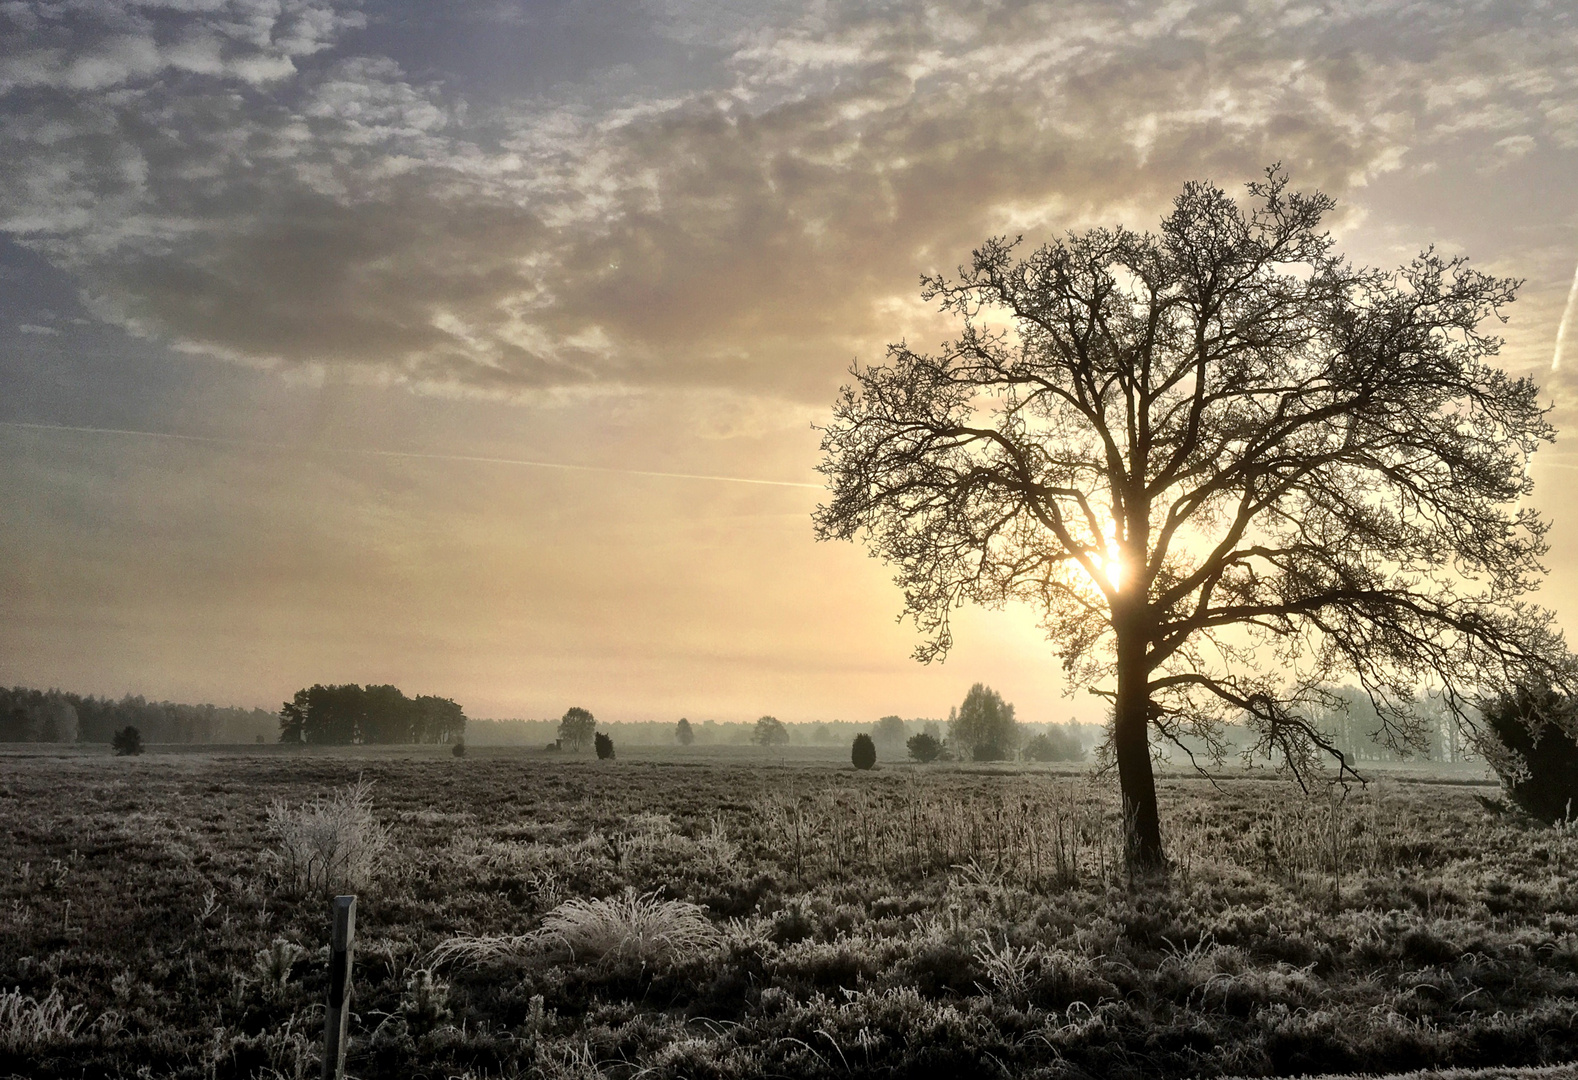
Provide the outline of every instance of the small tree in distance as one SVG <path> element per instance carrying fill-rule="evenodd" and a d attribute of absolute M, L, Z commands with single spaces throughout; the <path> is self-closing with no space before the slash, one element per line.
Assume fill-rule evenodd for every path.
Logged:
<path fill-rule="evenodd" d="M 587 710 L 578 706 L 569 708 L 562 718 L 558 730 L 558 739 L 563 748 L 575 752 L 582 752 L 592 745 L 596 722 L 593 714 Z"/>
<path fill-rule="evenodd" d="M 133 756 L 142 754 L 144 750 L 143 740 L 139 729 L 134 726 L 129 725 L 113 733 L 111 744 L 116 756 Z"/>
<path fill-rule="evenodd" d="M 873 739 L 879 744 L 886 746 L 897 746 L 904 743 L 907 733 L 903 719 L 895 714 L 880 719 L 873 731 Z"/>
<path fill-rule="evenodd" d="M 976 761 L 1006 760 L 1018 746 L 1019 740 L 1013 705 L 1005 702 L 1000 694 L 980 682 L 970 688 L 963 702 L 951 718 L 950 737 L 961 753 Z"/>
<path fill-rule="evenodd" d="M 615 756 L 614 744 L 611 737 L 602 732 L 596 732 L 594 737 L 596 754 L 599 760 L 612 760 Z"/>
<path fill-rule="evenodd" d="M 679 744 L 683 746 L 690 746 L 694 741 L 695 736 L 691 725 L 687 718 L 681 717 L 677 723 L 675 735 Z"/>
<path fill-rule="evenodd" d="M 784 724 L 775 717 L 768 715 L 763 715 L 758 721 L 752 737 L 752 742 L 765 747 L 788 744 L 789 740 L 789 733 Z"/>
<path fill-rule="evenodd" d="M 870 735 L 863 733 L 854 736 L 851 752 L 851 760 L 855 768 L 861 770 L 870 770 L 875 764 L 877 755 L 874 741 Z"/>
<path fill-rule="evenodd" d="M 1531 456 L 1555 436 L 1535 384 L 1490 364 L 1501 340 L 1480 328 L 1514 299 L 1517 286 L 1429 250 L 1396 269 L 1355 268 L 1321 229 L 1331 198 L 1288 191 L 1286 175 L 1273 166 L 1241 205 L 1212 183 L 1187 183 L 1156 234 L 1098 227 L 1020 255 L 1015 238 L 989 238 L 954 279 L 926 276 L 921 295 L 957 318 L 958 336 L 933 355 L 890 345 L 885 363 L 856 369 L 824 431 L 822 466 L 833 496 L 814 512 L 818 538 L 864 539 L 895 567 L 907 614 L 925 637 L 916 658 L 930 662 L 951 649 L 951 614 L 963 604 L 1030 603 L 1072 685 L 1089 688 L 1113 703 L 1111 744 L 1127 816 L 1126 862 L 1142 872 L 1165 867 L 1150 740 L 1203 744 L 1217 762 L 1229 751 L 1223 724 L 1244 723 L 1267 753 L 1301 776 L 1326 754 L 1345 772 L 1350 763 L 1310 719 L 1329 688 L 1352 676 L 1377 706 L 1382 739 L 1399 748 L 1421 744 L 1421 723 L 1410 706 L 1421 683 L 1437 684 L 1457 722 L 1474 725 L 1473 702 L 1525 683 L 1578 692 L 1578 669 L 1549 613 L 1521 599 L 1543 578 L 1546 525 L 1529 506 Z"/>
<path fill-rule="evenodd" d="M 928 733 L 923 732 L 908 738 L 906 745 L 910 758 L 921 764 L 933 762 L 940 756 L 942 749 L 941 744 L 936 737 Z"/>

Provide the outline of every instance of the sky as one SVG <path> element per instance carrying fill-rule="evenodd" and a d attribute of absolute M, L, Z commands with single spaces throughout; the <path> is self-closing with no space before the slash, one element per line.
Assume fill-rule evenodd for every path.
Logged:
<path fill-rule="evenodd" d="M 1536 457 L 1532 504 L 1552 522 L 1548 580 L 1535 598 L 1578 635 L 1578 355 L 1578 16 L 1570 2 L 802 3 L 600 0 L 414 4 L 309 0 L 8 0 L 0 5 L 0 683 L 272 708 L 312 682 L 383 682 L 458 699 L 472 716 L 553 717 L 578 704 L 609 720 L 942 717 L 976 680 L 995 686 L 1028 722 L 1100 718 L 1101 702 L 1067 690 L 1029 611 L 962 612 L 948 661 L 920 666 L 890 571 L 855 544 L 816 543 L 818 432 L 852 363 L 879 360 L 888 341 L 934 346 L 950 328 L 919 296 L 919 275 L 958 267 L 988 235 L 1023 234 L 1032 243 L 1098 224 L 1153 228 L 1185 180 L 1209 179 L 1236 193 L 1271 163 L 1339 199 L 1331 230 L 1356 263 L 1395 266 L 1429 245 L 1526 282 L 1504 328 L 1503 365 L 1540 381 L 1561 436 Z"/>

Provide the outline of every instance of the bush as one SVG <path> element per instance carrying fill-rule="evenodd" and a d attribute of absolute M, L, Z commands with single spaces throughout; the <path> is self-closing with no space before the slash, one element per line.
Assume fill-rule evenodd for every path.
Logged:
<path fill-rule="evenodd" d="M 1484 710 L 1484 721 L 1497 743 L 1486 746 L 1487 756 L 1505 784 L 1513 801 L 1530 815 L 1550 823 L 1578 817 L 1578 745 L 1572 733 L 1578 730 L 1578 712 L 1571 701 L 1554 692 L 1520 688 L 1515 695 L 1503 695 Z"/>
<path fill-rule="evenodd" d="M 594 900 L 571 899 L 545 915 L 537 939 L 544 943 L 565 946 L 577 960 L 628 960 L 654 967 L 681 964 L 716 946 L 722 938 L 701 907 L 681 900 L 660 900 L 654 892 L 640 895 L 627 888 L 623 896 Z"/>
<path fill-rule="evenodd" d="M 1027 759 L 1042 762 L 1068 761 L 1083 761 L 1087 753 L 1076 736 L 1070 731 L 1060 726 L 1054 725 L 1045 732 L 1034 736 L 1025 744 L 1023 752 Z"/>
<path fill-rule="evenodd" d="M 615 758 L 615 752 L 612 740 L 609 736 L 601 732 L 596 732 L 594 738 L 596 756 L 601 760 L 609 760 Z"/>
<path fill-rule="evenodd" d="M 454 744 L 451 751 L 453 756 L 458 758 L 466 756 L 466 748 L 464 740 L 460 739 Z"/>
<path fill-rule="evenodd" d="M 863 733 L 855 736 L 852 747 L 851 756 L 852 762 L 857 769 L 868 770 L 872 768 L 876 761 L 876 752 L 875 745 L 870 735 Z"/>
<path fill-rule="evenodd" d="M 908 738 L 906 745 L 910 758 L 920 763 L 929 763 L 937 760 L 942 751 L 942 746 L 938 739 L 929 734 L 923 733 Z"/>
<path fill-rule="evenodd" d="M 389 845 L 388 831 L 373 816 L 369 782 L 360 779 L 356 784 L 335 791 L 326 799 L 316 799 L 293 809 L 277 798 L 268 806 L 268 830 L 279 842 L 282 861 L 282 885 L 288 893 L 297 896 L 354 893 L 368 886 L 378 860 Z"/>
<path fill-rule="evenodd" d="M 143 739 L 138 728 L 129 725 L 113 734 L 111 744 L 117 756 L 131 756 L 140 755 L 144 750 Z"/>

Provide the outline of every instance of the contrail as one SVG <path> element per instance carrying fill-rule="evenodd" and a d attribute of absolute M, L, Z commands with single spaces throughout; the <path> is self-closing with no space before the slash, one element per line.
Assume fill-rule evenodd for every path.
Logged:
<path fill-rule="evenodd" d="M 308 450 L 362 456 L 490 464 L 573 471 L 823 490 L 819 484 L 729 476 L 570 464 L 550 461 L 484 456 L 332 446 L 303 447 L 298 445 L 164 432 L 10 421 L 0 421 L 0 426 L 22 429 L 140 437 L 271 450 Z"/>
<path fill-rule="evenodd" d="M 1574 278 L 1558 328 L 1552 366 L 1552 371 L 1559 371 L 1568 331 L 1575 318 L 1575 309 L 1578 309 L 1578 269 L 1575 269 Z"/>

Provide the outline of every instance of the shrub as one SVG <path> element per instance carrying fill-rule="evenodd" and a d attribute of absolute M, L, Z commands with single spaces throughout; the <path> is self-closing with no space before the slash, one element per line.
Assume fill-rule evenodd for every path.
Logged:
<path fill-rule="evenodd" d="M 66 1007 L 58 989 L 54 989 L 42 1002 L 29 996 L 24 997 L 18 987 L 9 992 L 0 993 L 0 1047 L 11 1054 L 71 1039 L 85 1019 L 82 1006 Z"/>
<path fill-rule="evenodd" d="M 690 746 L 694 740 L 694 733 L 691 725 L 687 718 L 682 717 L 678 722 L 676 726 L 676 738 L 679 743 L 684 746 Z"/>
<path fill-rule="evenodd" d="M 851 759 L 856 769 L 867 770 L 872 768 L 876 761 L 876 752 L 875 745 L 870 735 L 863 733 L 855 736 L 852 746 Z"/>
<path fill-rule="evenodd" d="M 1026 743 L 1023 750 L 1024 756 L 1031 760 L 1042 762 L 1067 761 L 1083 761 L 1086 755 L 1086 751 L 1074 733 L 1059 725 L 1054 725 L 1045 732 L 1035 736 Z"/>
<path fill-rule="evenodd" d="M 1578 817 L 1578 747 L 1572 732 L 1578 729 L 1578 716 L 1572 702 L 1557 693 L 1520 688 L 1515 694 L 1500 697 L 1484 709 L 1484 719 L 1490 734 L 1485 740 L 1486 755 L 1503 780 L 1512 799 L 1530 815 L 1550 823 Z"/>
<path fill-rule="evenodd" d="M 929 763 L 937 760 L 942 751 L 942 746 L 937 738 L 930 734 L 922 733 L 911 737 L 907 741 L 906 745 L 910 758 L 921 763 Z"/>
<path fill-rule="evenodd" d="M 388 831 L 373 816 L 369 782 L 360 779 L 357 783 L 336 791 L 326 799 L 317 799 L 295 808 L 276 798 L 268 808 L 268 830 L 279 842 L 282 861 L 282 884 L 286 891 L 294 896 L 323 895 L 359 891 L 368 885 L 381 855 L 389 845 Z"/>
<path fill-rule="evenodd" d="M 609 760 L 615 758 L 615 752 L 612 740 L 609 736 L 601 732 L 596 732 L 594 738 L 596 756 L 601 760 Z"/>
<path fill-rule="evenodd" d="M 129 725 L 113 734 L 111 742 L 112 747 L 117 756 L 131 756 L 140 755 L 144 750 L 143 740 L 139 729 L 134 726 Z"/>
<path fill-rule="evenodd" d="M 545 916 L 537 938 L 542 943 L 562 945 L 577 959 L 632 961 L 656 967 L 683 963 L 715 947 L 721 937 L 699 906 L 681 900 L 659 900 L 656 893 L 637 894 L 628 888 L 622 896 L 595 900 L 570 899 Z"/>
<path fill-rule="evenodd" d="M 464 740 L 460 738 L 453 746 L 451 751 L 452 755 L 458 758 L 466 756 L 466 746 Z"/>

